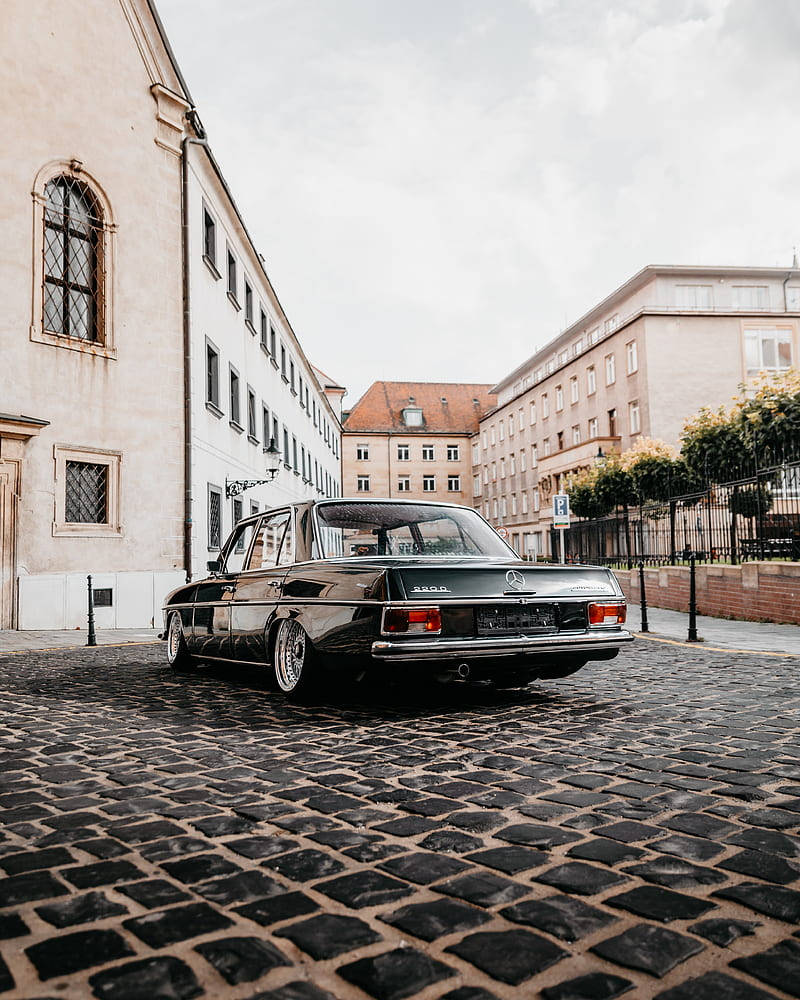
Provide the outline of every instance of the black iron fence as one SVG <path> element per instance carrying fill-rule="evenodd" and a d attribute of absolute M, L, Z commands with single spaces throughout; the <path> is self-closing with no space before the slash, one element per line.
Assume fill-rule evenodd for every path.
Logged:
<path fill-rule="evenodd" d="M 567 561 L 632 567 L 640 561 L 648 565 L 674 565 L 688 562 L 693 554 L 697 562 L 724 562 L 735 564 L 751 560 L 800 560 L 800 459 L 767 468 L 748 470 L 750 474 L 727 483 L 709 483 L 704 490 L 657 503 L 650 502 L 618 509 L 613 515 L 595 520 L 575 520 L 566 532 L 565 547 Z M 558 532 L 552 531 L 551 552 L 559 553 Z"/>

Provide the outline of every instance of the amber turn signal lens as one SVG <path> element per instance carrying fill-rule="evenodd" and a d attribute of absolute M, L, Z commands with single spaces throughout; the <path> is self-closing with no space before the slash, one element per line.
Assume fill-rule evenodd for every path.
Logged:
<path fill-rule="evenodd" d="M 626 623 L 626 604 L 623 602 L 614 602 L 612 603 L 590 603 L 588 607 L 588 617 L 590 625 L 614 625 Z"/>
<path fill-rule="evenodd" d="M 390 608 L 385 611 L 383 631 L 386 633 L 441 633 L 441 613 L 438 607 L 431 608 Z"/>

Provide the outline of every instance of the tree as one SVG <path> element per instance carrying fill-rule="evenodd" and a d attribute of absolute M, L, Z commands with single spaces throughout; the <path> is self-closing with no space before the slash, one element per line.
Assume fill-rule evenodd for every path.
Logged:
<path fill-rule="evenodd" d="M 733 418 L 738 427 L 738 432 L 750 455 L 757 454 L 760 464 L 779 464 L 785 457 L 796 455 L 800 446 L 800 370 L 790 369 L 784 373 L 762 378 L 753 395 L 748 398 L 742 398 L 734 410 Z"/>
<path fill-rule="evenodd" d="M 703 482 L 711 481 L 722 482 L 735 478 L 739 473 L 746 445 L 742 439 L 740 423 L 729 414 L 723 406 L 714 412 L 705 406 L 695 415 L 687 420 L 681 434 L 681 455 L 690 474 Z"/>
<path fill-rule="evenodd" d="M 771 508 L 773 504 L 773 497 L 769 486 L 763 484 L 758 487 L 747 487 L 736 490 L 732 493 L 728 501 L 729 509 L 737 515 L 748 518 L 754 518 L 766 514 Z"/>

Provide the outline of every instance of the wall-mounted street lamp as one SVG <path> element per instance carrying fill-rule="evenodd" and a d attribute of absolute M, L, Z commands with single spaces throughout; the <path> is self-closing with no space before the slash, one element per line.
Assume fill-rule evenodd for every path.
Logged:
<path fill-rule="evenodd" d="M 281 455 L 274 438 L 270 438 L 269 446 L 264 448 L 264 452 L 266 463 L 266 478 L 259 480 L 237 480 L 231 481 L 226 478 L 225 489 L 226 498 L 234 497 L 239 495 L 246 490 L 254 487 L 272 482 L 280 469 Z"/>

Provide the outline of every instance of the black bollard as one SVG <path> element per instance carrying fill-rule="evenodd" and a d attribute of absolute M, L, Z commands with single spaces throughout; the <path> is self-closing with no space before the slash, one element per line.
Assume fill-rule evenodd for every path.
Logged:
<path fill-rule="evenodd" d="M 88 627 L 87 646 L 97 646 L 95 631 L 94 614 L 94 608 L 92 579 L 91 575 L 87 575 L 88 591 Z"/>
<path fill-rule="evenodd" d="M 689 605 L 688 641 L 693 642 L 699 641 L 698 639 L 696 619 L 697 612 L 696 601 L 695 559 L 693 551 L 690 557 L 690 582 Z"/>
<path fill-rule="evenodd" d="M 639 561 L 639 568 L 640 601 L 641 613 L 641 633 L 649 633 L 649 625 L 647 615 L 647 608 L 644 569 L 643 561 Z"/>

